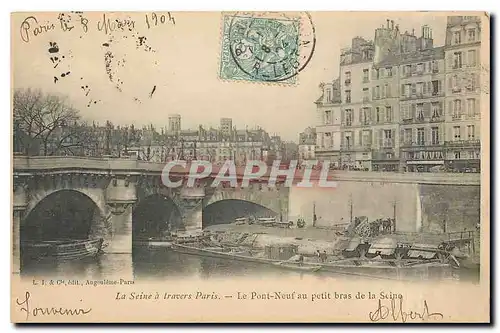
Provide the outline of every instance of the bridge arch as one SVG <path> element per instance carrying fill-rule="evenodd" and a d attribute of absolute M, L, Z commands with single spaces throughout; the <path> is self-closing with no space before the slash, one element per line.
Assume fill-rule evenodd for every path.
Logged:
<path fill-rule="evenodd" d="M 205 228 L 212 225 L 233 223 L 236 218 L 247 217 L 253 216 L 254 217 L 275 217 L 280 218 L 280 213 L 270 209 L 262 205 L 249 201 L 238 199 L 225 199 L 223 200 L 216 201 L 204 207 L 202 215 L 202 227 Z"/>
<path fill-rule="evenodd" d="M 20 228 L 20 235 L 21 241 L 28 240 L 39 241 L 63 239 L 85 239 L 97 237 L 101 237 L 106 238 L 109 234 L 110 227 L 108 221 L 109 216 L 103 202 L 94 196 L 77 189 L 58 189 L 35 196 L 26 210 Z"/>
<path fill-rule="evenodd" d="M 171 197 L 159 193 L 155 193 L 144 197 L 138 201 L 134 208 L 132 213 L 133 235 L 133 240 L 138 240 L 154 238 L 158 238 L 166 235 L 169 231 L 173 231 L 182 227 L 182 215 L 180 209 Z"/>
<path fill-rule="evenodd" d="M 254 188 L 236 189 L 231 188 L 229 189 L 219 189 L 215 191 L 205 203 L 204 206 L 206 207 L 217 202 L 225 200 L 236 200 L 249 202 L 266 208 L 279 214 L 284 209 L 282 209 L 284 198 L 280 190 L 269 188 L 262 188 L 260 191 Z"/>

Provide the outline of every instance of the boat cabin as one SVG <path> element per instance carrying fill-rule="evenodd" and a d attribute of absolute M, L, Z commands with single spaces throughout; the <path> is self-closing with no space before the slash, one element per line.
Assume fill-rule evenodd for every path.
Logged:
<path fill-rule="evenodd" d="M 271 245 L 265 246 L 265 256 L 267 259 L 280 260 L 287 260 L 293 256 L 298 254 L 298 247 L 297 245 L 289 244 L 280 244 L 276 245 Z"/>

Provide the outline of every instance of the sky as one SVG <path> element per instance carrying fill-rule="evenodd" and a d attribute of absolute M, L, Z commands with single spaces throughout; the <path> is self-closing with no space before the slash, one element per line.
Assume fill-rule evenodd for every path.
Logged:
<path fill-rule="evenodd" d="M 221 42 L 221 12 L 191 12 L 155 13 L 140 12 L 74 13 L 50 13 L 16 13 L 12 19 L 12 71 L 14 88 L 32 88 L 67 97 L 68 103 L 79 109 L 83 119 L 104 123 L 107 119 L 117 125 L 133 124 L 137 126 L 154 124 L 157 128 L 168 125 L 168 114 L 180 114 L 182 118 L 182 129 L 196 128 L 200 125 L 217 127 L 221 117 L 230 117 L 237 128 L 241 129 L 259 126 L 271 133 L 281 135 L 283 139 L 297 141 L 299 133 L 309 126 L 315 126 L 316 110 L 314 102 L 320 95 L 319 84 L 338 77 L 340 49 L 349 46 L 353 37 L 358 36 L 373 39 L 375 29 L 386 23 L 386 19 L 394 20 L 402 32 L 414 30 L 419 36 L 421 25 L 427 24 L 433 29 L 434 45 L 439 46 L 444 44 L 446 17 L 444 13 L 405 13 L 391 12 L 389 16 L 383 12 L 310 12 L 316 33 L 316 46 L 310 62 L 298 75 L 298 84 L 288 86 L 274 83 L 260 83 L 221 81 L 218 76 Z M 104 25 L 109 20 L 111 24 L 117 19 L 128 27 L 124 33 L 113 29 L 112 24 Z"/>

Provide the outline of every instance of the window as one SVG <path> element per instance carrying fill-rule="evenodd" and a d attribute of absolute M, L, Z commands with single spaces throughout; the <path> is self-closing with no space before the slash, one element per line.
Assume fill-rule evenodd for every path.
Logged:
<path fill-rule="evenodd" d="M 455 52 L 453 55 L 453 69 L 463 68 L 462 67 L 462 52 Z"/>
<path fill-rule="evenodd" d="M 363 125 L 369 125 L 370 115 L 370 108 L 369 108 L 366 107 L 361 109 L 361 121 Z"/>
<path fill-rule="evenodd" d="M 460 117 L 461 113 L 461 100 L 457 100 L 459 99 L 453 101 L 453 118 L 456 118 Z"/>
<path fill-rule="evenodd" d="M 351 72 L 349 71 L 347 72 L 345 72 L 345 85 L 348 85 L 346 86 L 350 85 L 351 81 Z"/>
<path fill-rule="evenodd" d="M 386 76 L 388 77 L 392 77 L 393 73 L 392 72 L 392 67 L 387 67 L 386 70 Z"/>
<path fill-rule="evenodd" d="M 423 74 L 424 69 L 424 65 L 423 63 L 419 63 L 418 65 L 417 63 L 417 73 L 421 74 L 422 72 Z"/>
<path fill-rule="evenodd" d="M 417 119 L 419 120 L 423 120 L 424 118 L 424 104 L 422 103 L 418 103 L 416 107 L 417 113 Z"/>
<path fill-rule="evenodd" d="M 422 96 L 423 94 L 424 83 L 422 82 L 418 82 L 416 85 L 416 92 L 418 96 Z"/>
<path fill-rule="evenodd" d="M 432 70 L 435 74 L 436 73 L 439 71 L 438 62 L 434 60 L 432 62 Z"/>
<path fill-rule="evenodd" d="M 371 134 L 370 130 L 363 130 L 362 133 L 362 145 L 367 146 L 369 146 L 371 143 Z"/>
<path fill-rule="evenodd" d="M 470 42 L 474 42 L 476 39 L 476 30 L 474 29 L 468 29 L 467 31 L 468 41 Z"/>
<path fill-rule="evenodd" d="M 433 96 L 438 95 L 440 92 L 439 81 L 437 80 L 433 80 L 435 81 L 431 81 L 431 86 L 432 92 L 431 92 Z"/>
<path fill-rule="evenodd" d="M 475 155 L 474 151 L 469 151 L 469 159 L 475 159 Z"/>
<path fill-rule="evenodd" d="M 461 32 L 459 31 L 457 31 L 453 33 L 453 43 L 456 44 L 460 44 L 461 42 Z"/>
<path fill-rule="evenodd" d="M 467 128 L 467 136 L 468 140 L 474 140 L 475 136 L 475 126 L 473 125 L 468 125 Z"/>
<path fill-rule="evenodd" d="M 386 122 L 392 122 L 393 116 L 392 112 L 392 108 L 391 106 L 387 106 L 386 109 Z"/>
<path fill-rule="evenodd" d="M 331 102 L 331 89 L 329 88 L 327 89 L 326 90 L 326 99 L 327 103 L 330 102 Z"/>
<path fill-rule="evenodd" d="M 386 159 L 392 159 L 393 158 L 393 154 L 389 152 L 387 153 L 386 154 Z"/>
<path fill-rule="evenodd" d="M 474 73 L 469 73 L 469 75 L 467 75 L 467 80 L 465 88 L 469 91 L 475 91 L 476 85 L 476 78 Z"/>
<path fill-rule="evenodd" d="M 431 104 L 432 118 L 439 118 L 441 116 L 440 103 L 438 102 L 434 102 L 432 103 Z"/>
<path fill-rule="evenodd" d="M 408 98 L 411 97 L 411 84 L 405 84 L 404 87 L 404 96 Z"/>
<path fill-rule="evenodd" d="M 409 76 L 411 73 L 411 65 L 405 65 L 403 71 L 405 76 Z"/>
<path fill-rule="evenodd" d="M 404 129 L 403 136 L 404 142 L 405 144 L 410 145 L 412 142 L 412 129 L 410 128 L 408 129 Z"/>
<path fill-rule="evenodd" d="M 453 75 L 451 78 L 451 82 L 452 92 L 460 92 L 461 90 L 461 88 L 458 83 L 459 83 L 458 77 L 457 75 Z"/>
<path fill-rule="evenodd" d="M 431 144 L 434 145 L 438 145 L 439 143 L 439 128 L 437 127 L 433 127 L 431 130 Z"/>
<path fill-rule="evenodd" d="M 363 69 L 363 82 L 368 82 L 369 80 L 369 69 Z"/>
<path fill-rule="evenodd" d="M 459 141 L 460 139 L 460 126 L 454 126 L 453 129 L 453 137 L 454 141 Z"/>
<path fill-rule="evenodd" d="M 352 144 L 352 133 L 350 132 L 346 132 L 345 135 L 345 144 L 346 148 L 350 148 Z"/>
<path fill-rule="evenodd" d="M 352 126 L 353 114 L 353 110 L 349 109 L 347 109 L 346 112 L 346 126 Z"/>
<path fill-rule="evenodd" d="M 375 69 L 374 71 L 375 79 L 379 79 L 380 78 L 380 74 L 379 69 Z"/>
<path fill-rule="evenodd" d="M 386 147 L 392 147 L 392 130 L 384 130 L 384 137 L 383 146 Z"/>
<path fill-rule="evenodd" d="M 469 50 L 468 53 L 467 58 L 468 62 L 468 66 L 471 67 L 475 67 L 476 65 L 476 50 Z"/>
<path fill-rule="evenodd" d="M 425 144 L 424 135 L 424 128 L 418 128 L 417 131 L 417 144 L 421 146 Z"/>
<path fill-rule="evenodd" d="M 456 159 L 460 159 L 460 153 L 461 152 L 457 151 L 455 152 L 454 153 L 454 158 Z"/>
<path fill-rule="evenodd" d="M 376 107 L 376 123 L 380 123 L 380 108 L 378 107 Z"/>
<path fill-rule="evenodd" d="M 331 111 L 329 110 L 327 111 L 325 111 L 324 116 L 324 124 L 331 124 L 332 121 L 331 116 Z"/>
<path fill-rule="evenodd" d="M 345 92 L 346 96 L 346 103 L 351 103 L 351 92 L 350 90 L 346 90 Z"/>
<path fill-rule="evenodd" d="M 467 99 L 467 114 L 470 118 L 471 117 L 475 115 L 475 99 L 471 98 L 469 99 Z"/>
<path fill-rule="evenodd" d="M 370 99 L 369 93 L 369 89 L 367 88 L 363 88 L 363 102 L 368 102 Z"/>
<path fill-rule="evenodd" d="M 385 84 L 385 96 L 386 98 L 390 98 L 391 96 L 391 86 L 389 84 Z"/>
<path fill-rule="evenodd" d="M 402 116 L 404 120 L 411 119 L 413 118 L 410 112 L 410 105 L 406 104 L 405 104 L 401 106 L 401 110 Z"/>

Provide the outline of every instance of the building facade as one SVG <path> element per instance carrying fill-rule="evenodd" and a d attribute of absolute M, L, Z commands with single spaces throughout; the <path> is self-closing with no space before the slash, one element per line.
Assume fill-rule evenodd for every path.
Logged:
<path fill-rule="evenodd" d="M 401 160 L 403 171 L 427 172 L 436 167 L 440 168 L 444 167 L 444 135 L 445 131 L 444 114 L 444 98 L 445 76 L 444 72 L 445 64 L 443 47 L 437 47 L 402 56 L 400 64 L 400 76 L 401 94 L 400 101 L 401 119 L 400 126 L 401 148 Z"/>
<path fill-rule="evenodd" d="M 418 37 L 414 30 L 401 32 L 394 21 L 387 20 L 386 24 L 376 29 L 373 43 L 360 37 L 353 38 L 351 47 L 341 51 L 338 90 L 340 97 L 336 96 L 336 82 L 322 85 L 322 96 L 316 101 L 317 131 L 316 154 L 322 159 L 336 159 L 335 140 L 331 143 L 328 133 L 336 133 L 340 128 L 340 142 L 339 161 L 340 167 L 357 170 L 425 172 L 433 171 L 480 172 L 480 115 L 481 77 L 482 70 L 480 62 L 481 32 L 481 22 L 479 17 L 469 16 L 453 16 L 447 18 L 445 46 L 435 47 L 432 29 L 426 25 L 422 26 Z M 335 112 L 340 109 L 340 127 L 336 126 Z"/>
<path fill-rule="evenodd" d="M 447 170 L 480 172 L 480 111 L 481 83 L 481 70 L 480 55 L 482 30 L 480 17 L 472 16 L 450 16 L 447 21 L 445 48 L 446 70 L 446 90 L 445 105 L 446 109 L 445 120 L 445 156 Z"/>
<path fill-rule="evenodd" d="M 317 106 L 316 111 L 317 111 L 316 132 L 316 140 L 315 155 L 318 160 L 325 161 L 330 161 L 330 165 L 338 167 L 340 165 L 341 133 L 341 102 L 340 83 L 338 78 L 331 83 L 321 84 L 320 87 L 322 94 L 320 98 L 315 102 Z"/>
<path fill-rule="evenodd" d="M 315 148 L 316 150 L 316 140 L 317 142 L 316 133 L 316 129 L 311 127 L 307 127 L 303 132 L 299 134 L 298 157 L 298 164 L 303 165 L 306 160 L 314 160 L 316 157 Z"/>
<path fill-rule="evenodd" d="M 362 115 L 371 109 L 370 82 L 370 74 L 372 69 L 374 52 L 374 46 L 372 41 L 368 41 L 360 37 L 354 37 L 352 41 L 351 47 L 341 51 L 340 66 L 341 120 L 340 167 L 345 168 L 359 170 L 371 170 L 371 135 L 369 138 L 369 126 Z"/>

